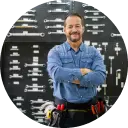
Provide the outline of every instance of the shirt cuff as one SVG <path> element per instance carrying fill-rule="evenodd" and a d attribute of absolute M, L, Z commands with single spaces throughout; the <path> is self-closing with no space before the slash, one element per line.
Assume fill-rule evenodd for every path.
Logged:
<path fill-rule="evenodd" d="M 73 70 L 74 80 L 80 80 L 82 76 L 80 69 L 75 69 Z"/>
<path fill-rule="evenodd" d="M 93 85 L 92 85 L 90 80 L 88 76 L 89 75 L 85 75 L 81 77 L 80 84 L 81 87 L 93 87 Z"/>

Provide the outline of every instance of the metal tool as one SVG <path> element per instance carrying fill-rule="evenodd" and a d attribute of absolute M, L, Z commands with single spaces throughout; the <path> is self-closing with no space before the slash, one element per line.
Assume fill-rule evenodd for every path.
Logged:
<path fill-rule="evenodd" d="M 104 46 L 105 52 L 108 44 L 108 42 L 102 42 L 102 45 Z"/>
<path fill-rule="evenodd" d="M 97 42 L 92 42 L 92 46 L 96 47 L 98 44 Z"/>
<path fill-rule="evenodd" d="M 52 84 L 53 83 L 53 79 L 48 79 L 49 84 Z"/>
<path fill-rule="evenodd" d="M 29 12 L 32 13 L 30 12 L 34 13 L 37 11 L 35 10 L 30 10 L 27 12 Z"/>
<path fill-rule="evenodd" d="M 39 112 L 32 112 L 32 115 L 43 115 L 41 116 L 45 115 L 43 116 L 47 115 L 41 111 L 37 111 Z"/>
<path fill-rule="evenodd" d="M 39 45 L 33 45 L 32 48 L 40 48 Z"/>
<path fill-rule="evenodd" d="M 84 16 L 85 19 L 92 19 L 92 21 L 98 21 L 100 19 L 105 19 L 107 17 L 103 16 Z"/>
<path fill-rule="evenodd" d="M 37 54 L 38 52 L 39 54 L 39 50 L 33 50 L 33 53 Z"/>
<path fill-rule="evenodd" d="M 92 32 L 92 34 L 96 35 L 96 34 L 104 32 L 104 30 L 87 30 L 87 32 Z"/>
<path fill-rule="evenodd" d="M 117 69 L 116 72 L 116 86 L 118 86 L 118 85 L 119 81 L 118 83 L 119 79 L 121 79 L 121 69 Z"/>
<path fill-rule="evenodd" d="M 100 44 L 98 46 L 100 47 L 97 47 L 97 51 L 98 49 L 101 53 L 102 49 L 102 48 Z"/>
<path fill-rule="evenodd" d="M 106 90 L 107 86 L 106 81 L 103 85 L 102 83 L 102 87 L 104 88 L 104 97 L 106 94 Z"/>
<path fill-rule="evenodd" d="M 33 63 L 38 63 L 39 59 L 39 57 L 35 56 L 33 58 Z"/>
<path fill-rule="evenodd" d="M 36 84 L 33 84 L 32 86 L 28 85 L 26 85 L 26 88 L 45 88 L 45 85 L 38 86 L 40 85 Z"/>
<path fill-rule="evenodd" d="M 34 89 L 33 88 L 39 89 L 37 88 L 45 88 L 45 86 L 41 86 L 35 85 L 32 86 L 26 85 L 26 89 L 30 88 Z"/>
<path fill-rule="evenodd" d="M 23 75 L 15 74 L 11 75 L 9 75 L 10 80 L 12 78 L 23 78 Z"/>
<path fill-rule="evenodd" d="M 13 61 L 8 63 L 12 64 L 19 64 L 21 63 L 17 60 L 11 60 Z"/>
<path fill-rule="evenodd" d="M 33 56 L 33 62 L 34 60 L 37 61 L 39 60 L 39 57 L 37 56 Z"/>
<path fill-rule="evenodd" d="M 30 16 L 28 17 L 34 17 L 35 15 L 36 14 L 32 14 L 26 13 L 21 16 L 28 16 L 26 17 Z"/>
<path fill-rule="evenodd" d="M 23 104 L 19 102 L 15 104 L 17 105 L 15 106 L 21 106 Z"/>
<path fill-rule="evenodd" d="M 53 85 L 50 85 L 50 88 L 53 89 L 54 88 Z"/>
<path fill-rule="evenodd" d="M 55 18 L 57 19 L 53 20 L 44 19 L 44 23 L 47 22 L 56 22 L 54 23 L 59 22 L 63 23 L 65 21 L 60 18 Z"/>
<path fill-rule="evenodd" d="M 12 51 L 18 51 L 18 49 L 19 51 L 18 46 L 11 46 L 13 47 L 9 50 Z"/>
<path fill-rule="evenodd" d="M 21 55 L 17 52 L 13 52 L 13 53 L 9 55 L 11 56 L 19 56 Z"/>
<path fill-rule="evenodd" d="M 84 44 L 90 46 L 90 40 L 84 40 Z"/>
<path fill-rule="evenodd" d="M 44 101 L 43 99 L 38 99 L 36 100 L 30 100 L 31 104 L 38 103 L 42 104 L 48 102 L 46 101 L 50 101 L 48 100 Z"/>
<path fill-rule="evenodd" d="M 44 123 L 46 122 L 42 119 L 38 119 L 37 121 L 36 119 L 36 122 L 40 123 Z"/>
<path fill-rule="evenodd" d="M 33 71 L 39 71 L 39 68 L 33 68 Z"/>
<path fill-rule="evenodd" d="M 28 72 L 37 73 L 41 73 L 43 71 L 41 70 L 28 70 Z"/>
<path fill-rule="evenodd" d="M 124 82 L 121 82 L 121 88 L 125 87 L 124 86 Z"/>
<path fill-rule="evenodd" d="M 37 25 L 33 25 L 23 24 L 19 26 L 14 25 L 14 26 L 11 27 L 14 28 L 18 28 L 21 29 L 19 28 L 23 29 L 28 28 L 26 29 L 31 28 L 38 28 L 38 26 Z"/>
<path fill-rule="evenodd" d="M 14 86 L 15 85 L 19 85 L 19 81 L 13 81 Z"/>
<path fill-rule="evenodd" d="M 98 93 L 99 92 L 103 89 L 99 86 L 97 88 Z"/>
<path fill-rule="evenodd" d="M 114 50 L 116 51 L 116 55 L 118 56 L 118 52 L 122 50 L 121 49 L 119 46 L 119 43 L 116 43 L 116 46 Z"/>
<path fill-rule="evenodd" d="M 32 78 L 32 81 L 38 81 L 38 78 Z"/>
<path fill-rule="evenodd" d="M 100 27 L 104 27 L 106 25 L 104 24 L 87 24 L 84 26 L 88 27 L 92 27 L 94 29 L 98 29 Z"/>
<path fill-rule="evenodd" d="M 94 12 L 93 15 L 95 16 L 99 16 L 99 12 Z"/>
<path fill-rule="evenodd" d="M 34 116 L 35 119 L 45 119 L 45 116 L 44 118 L 41 114 L 41 116 Z"/>
<path fill-rule="evenodd" d="M 29 74 L 27 74 L 28 78 L 30 76 L 34 77 L 32 76 L 37 77 L 43 76 L 43 74 L 39 74 L 34 72 L 35 73 Z"/>
<path fill-rule="evenodd" d="M 67 3 L 60 1 L 62 2 L 47 2 L 48 5 L 70 5 L 70 2 L 65 2 Z"/>
<path fill-rule="evenodd" d="M 29 64 L 25 63 L 24 67 L 45 67 L 45 64 L 41 64 L 35 63 Z"/>
<path fill-rule="evenodd" d="M 32 89 L 25 89 L 24 92 L 43 92 L 43 93 L 47 91 L 44 89 L 38 90 L 38 88 L 34 88 Z"/>
<path fill-rule="evenodd" d="M 116 57 L 112 56 L 109 56 L 110 62 L 110 74 L 112 74 L 112 60 Z"/>
<path fill-rule="evenodd" d="M 12 68 L 9 68 L 9 70 L 20 70 L 22 69 L 17 66 L 13 66 Z"/>
<path fill-rule="evenodd" d="M 64 13 L 68 13 L 70 11 L 68 10 L 64 10 L 60 8 L 60 9 L 48 10 L 48 13 L 55 13 L 53 12 L 57 13 L 64 12 Z"/>
<path fill-rule="evenodd" d="M 31 108 L 32 110 L 36 109 L 40 110 L 40 107 L 32 106 Z"/>
<path fill-rule="evenodd" d="M 94 116 L 95 115 L 98 119 L 98 110 L 96 105 L 91 105 L 91 109 Z"/>
<path fill-rule="evenodd" d="M 19 96 L 18 98 L 18 96 L 15 98 L 13 98 L 13 101 L 24 101 L 24 99 L 23 98 Z"/>
<path fill-rule="evenodd" d="M 111 37 L 121 37 L 121 34 L 119 34 L 111 33 Z"/>
<path fill-rule="evenodd" d="M 105 16 L 84 16 L 85 19 L 105 19 L 107 17 Z"/>
<path fill-rule="evenodd" d="M 48 34 L 63 34 L 65 33 L 61 30 L 57 30 L 56 32 L 48 32 Z"/>
<path fill-rule="evenodd" d="M 82 7 L 91 6 L 87 4 L 86 4 L 82 4 Z"/>
<path fill-rule="evenodd" d="M 58 25 L 50 26 L 45 26 L 46 29 L 53 28 L 63 28 L 64 26 L 60 24 L 56 24 Z"/>
<path fill-rule="evenodd" d="M 39 61 L 39 59 L 33 59 L 33 63 L 38 63 Z"/>
<path fill-rule="evenodd" d="M 110 99 L 109 96 L 104 96 L 104 99 L 107 107 L 109 107 L 109 108 L 113 106 L 109 104 Z"/>
<path fill-rule="evenodd" d="M 85 13 L 91 12 L 95 13 L 96 12 L 101 12 L 98 10 L 84 10 Z"/>
<path fill-rule="evenodd" d="M 44 37 L 45 35 L 45 33 L 28 33 L 28 31 L 23 31 L 23 33 L 8 33 L 7 37 L 14 36 L 39 36 Z"/>
<path fill-rule="evenodd" d="M 25 18 L 18 20 L 15 22 L 24 23 L 24 22 L 31 23 L 37 23 L 37 20 L 32 19 L 28 18 Z"/>

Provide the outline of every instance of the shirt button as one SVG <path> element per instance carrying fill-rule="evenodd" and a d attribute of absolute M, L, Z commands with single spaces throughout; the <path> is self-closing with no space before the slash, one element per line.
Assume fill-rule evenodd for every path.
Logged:
<path fill-rule="evenodd" d="M 81 98 L 83 97 L 82 95 Z"/>

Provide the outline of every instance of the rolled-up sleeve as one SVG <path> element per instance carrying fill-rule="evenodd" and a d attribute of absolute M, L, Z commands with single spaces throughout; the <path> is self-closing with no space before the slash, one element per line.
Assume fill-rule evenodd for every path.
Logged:
<path fill-rule="evenodd" d="M 94 52 L 95 50 L 94 54 L 92 67 L 91 70 L 93 71 L 87 74 L 82 77 L 81 76 L 80 82 L 80 86 L 85 87 L 89 87 L 102 85 L 105 81 L 106 77 L 106 68 L 104 64 L 103 59 L 100 53 L 97 49 L 94 48 Z"/>
<path fill-rule="evenodd" d="M 58 51 L 56 51 L 55 47 L 51 49 L 48 54 L 47 63 L 47 70 L 49 75 L 54 81 L 61 82 L 72 82 L 74 80 L 79 79 L 83 76 L 82 75 L 79 68 L 76 68 L 74 69 L 62 67 L 62 63 L 60 59 Z"/>

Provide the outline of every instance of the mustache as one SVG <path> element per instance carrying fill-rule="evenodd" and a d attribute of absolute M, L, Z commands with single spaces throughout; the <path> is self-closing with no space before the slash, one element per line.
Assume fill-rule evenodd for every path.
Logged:
<path fill-rule="evenodd" d="M 77 32 L 74 32 L 70 33 L 70 35 L 75 34 L 80 34 Z"/>

